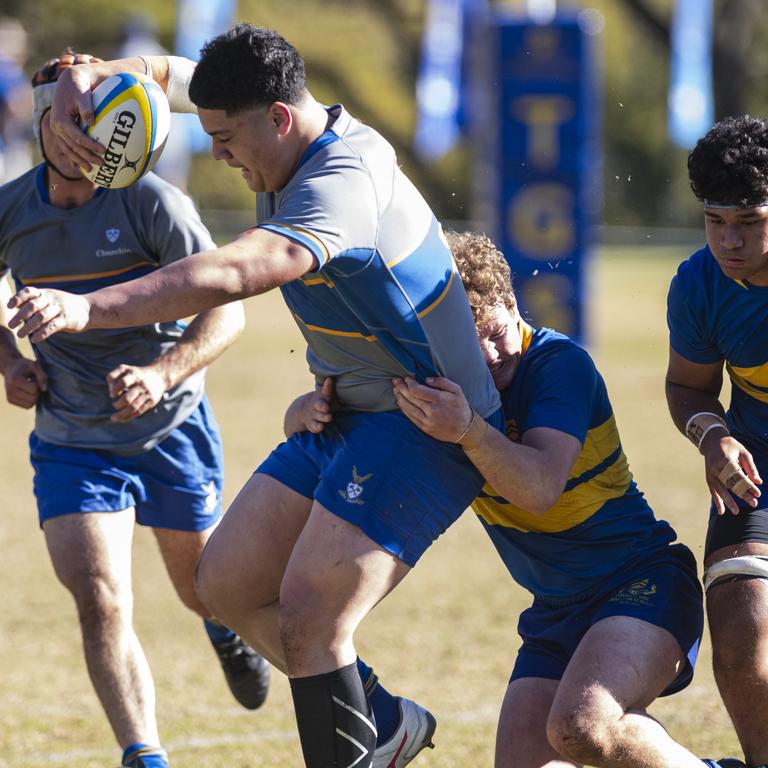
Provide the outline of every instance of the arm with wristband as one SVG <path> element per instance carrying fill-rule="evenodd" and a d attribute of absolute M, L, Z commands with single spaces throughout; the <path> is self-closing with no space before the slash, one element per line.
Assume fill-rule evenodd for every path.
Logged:
<path fill-rule="evenodd" d="M 718 514 L 722 515 L 727 510 L 734 514 L 740 512 L 736 498 L 743 500 L 753 508 L 757 507 L 761 493 L 757 486 L 762 483 L 750 452 L 730 434 L 723 407 L 719 399 L 723 378 L 723 361 L 707 364 L 695 363 L 683 357 L 671 348 L 666 379 L 666 393 L 669 410 L 675 425 L 696 447 L 704 457 L 706 481 Z"/>
<path fill-rule="evenodd" d="M 143 73 L 159 84 L 166 93 L 172 112 L 196 112 L 196 108 L 189 99 L 188 88 L 196 63 L 182 57 L 162 56 L 138 56 L 122 59 L 81 64 L 67 69 L 59 76 L 51 110 L 51 127 L 65 145 L 73 160 L 84 166 L 101 165 L 104 149 L 99 143 L 84 133 L 81 126 L 92 124 L 94 118 L 91 93 L 94 87 L 111 75 L 126 71 Z"/>

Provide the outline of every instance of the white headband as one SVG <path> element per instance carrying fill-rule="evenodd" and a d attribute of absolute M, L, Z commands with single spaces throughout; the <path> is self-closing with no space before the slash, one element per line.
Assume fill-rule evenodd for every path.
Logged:
<path fill-rule="evenodd" d="M 51 107 L 56 89 L 56 81 L 35 86 L 32 91 L 33 103 L 33 130 L 36 138 L 39 140 L 40 136 L 40 122 L 45 111 Z"/>
<path fill-rule="evenodd" d="M 744 205 L 739 205 L 727 204 L 708 200 L 704 200 L 704 208 L 707 209 L 712 208 L 734 210 L 768 207 L 768 199 L 754 204 Z"/>

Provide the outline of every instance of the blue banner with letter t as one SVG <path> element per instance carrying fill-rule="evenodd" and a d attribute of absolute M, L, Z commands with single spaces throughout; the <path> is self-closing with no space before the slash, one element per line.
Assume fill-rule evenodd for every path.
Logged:
<path fill-rule="evenodd" d="M 481 70 L 474 74 L 475 89 L 484 90 L 487 119 L 473 128 L 477 158 L 479 205 L 476 217 L 505 253 L 510 264 L 521 313 L 535 325 L 550 327 L 584 341 L 584 270 L 590 246 L 589 235 L 600 211 L 601 195 L 601 116 L 599 50 L 597 39 L 603 17 L 582 13 L 570 16 L 558 16 L 549 24 L 535 24 L 526 18 L 497 14 L 486 31 L 487 51 Z"/>

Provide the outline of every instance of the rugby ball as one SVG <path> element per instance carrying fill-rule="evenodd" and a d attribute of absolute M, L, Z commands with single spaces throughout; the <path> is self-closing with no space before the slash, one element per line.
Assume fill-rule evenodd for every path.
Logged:
<path fill-rule="evenodd" d="M 170 111 L 167 99 L 161 87 L 152 80 L 138 73 L 124 72 L 110 77 L 99 84 L 92 92 L 94 122 L 84 131 L 106 148 L 103 165 L 89 169 L 81 168 L 85 177 L 97 184 L 108 189 L 123 188 L 135 182 L 151 169 L 159 157 L 165 144 L 170 126 Z"/>

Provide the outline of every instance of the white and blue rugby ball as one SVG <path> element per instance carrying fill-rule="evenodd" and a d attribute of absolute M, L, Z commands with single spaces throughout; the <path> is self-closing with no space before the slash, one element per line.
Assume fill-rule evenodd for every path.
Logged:
<path fill-rule="evenodd" d="M 168 135 L 170 124 L 170 111 L 167 99 L 161 87 L 152 80 L 138 73 L 125 72 L 111 76 L 98 85 L 92 92 L 94 122 L 85 129 L 87 134 L 101 143 L 106 149 L 103 166 L 82 170 L 85 177 L 99 185 L 109 189 L 124 188 L 135 182 L 150 170 L 160 156 Z"/>

